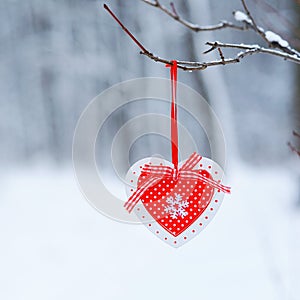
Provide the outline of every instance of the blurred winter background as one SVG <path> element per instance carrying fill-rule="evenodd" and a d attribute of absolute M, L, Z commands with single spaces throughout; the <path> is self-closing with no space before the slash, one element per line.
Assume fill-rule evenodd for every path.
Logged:
<path fill-rule="evenodd" d="M 202 72 L 190 73 L 179 72 L 180 80 L 203 94 L 212 106 L 223 126 L 227 145 L 227 181 L 233 188 L 233 196 L 227 196 L 219 213 L 207 229 L 195 239 L 177 251 L 163 244 L 143 227 L 115 222 L 99 214 L 85 200 L 78 188 L 72 168 L 72 140 L 76 122 L 89 101 L 110 86 L 121 81 L 146 76 L 167 77 L 168 73 L 164 67 L 139 55 L 136 47 L 102 8 L 103 1 L 85 0 L 0 0 L 0 134 L 1 138 L 0 157 L 1 164 L 0 215 L 0 299 L 162 299 L 232 299 L 295 300 L 300 298 L 300 200 L 299 193 L 300 159 L 286 146 L 289 140 L 293 141 L 292 131 L 300 128 L 300 67 L 275 57 L 261 56 L 248 57 L 239 64 L 208 69 Z M 157 10 L 137 0 L 110 0 L 108 4 L 151 51 L 164 57 L 204 61 L 213 58 L 213 54 L 204 57 L 205 42 L 217 40 L 230 42 L 263 43 L 253 32 L 238 32 L 229 29 L 212 33 L 192 33 Z M 247 0 L 260 25 L 279 33 L 296 47 L 300 47 L 300 22 L 299 5 L 294 0 Z M 242 9 L 240 0 L 176 0 L 177 10 L 186 18 L 202 25 L 213 24 L 223 19 L 232 20 L 232 10 Z M 158 152 L 161 141 L 159 136 L 145 136 L 130 153 L 132 162 Z M 126 118 L 126 109 L 115 116 L 115 126 L 120 127 Z M 209 149 L 205 139 L 195 136 L 208 154 Z M 147 105 L 140 113 L 151 112 L 151 105 Z"/>

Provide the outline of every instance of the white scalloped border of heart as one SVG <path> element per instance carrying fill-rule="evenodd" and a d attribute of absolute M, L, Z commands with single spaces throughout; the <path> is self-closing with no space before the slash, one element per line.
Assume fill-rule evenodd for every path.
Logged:
<path fill-rule="evenodd" d="M 191 240 L 201 232 L 212 220 L 215 216 L 223 201 L 224 193 L 215 190 L 214 194 L 210 203 L 208 206 L 198 219 L 179 235 L 175 237 L 158 224 L 156 221 L 148 212 L 141 201 L 138 202 L 133 211 L 134 211 L 140 221 L 156 236 L 166 243 L 175 248 L 178 248 Z M 158 165 L 162 164 L 166 166 L 173 166 L 171 162 L 161 158 L 152 157 L 148 157 L 138 161 L 130 168 L 125 177 L 126 183 L 126 191 L 128 198 L 133 194 L 137 187 L 137 183 L 143 166 L 150 162 L 154 165 Z M 200 164 L 202 169 L 206 170 L 212 175 L 214 180 L 221 181 L 224 175 L 223 169 L 215 162 L 208 158 L 203 157 L 199 163 L 193 169 L 200 169 Z M 180 168 L 186 160 L 179 163 Z"/>

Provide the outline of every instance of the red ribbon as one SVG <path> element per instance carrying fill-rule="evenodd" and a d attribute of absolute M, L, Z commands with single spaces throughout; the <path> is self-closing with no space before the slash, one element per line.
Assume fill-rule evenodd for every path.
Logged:
<path fill-rule="evenodd" d="M 167 65 L 165 66 L 170 67 L 171 83 L 172 89 L 172 95 L 171 116 L 171 140 L 172 158 L 172 162 L 174 166 L 175 170 L 175 172 L 178 170 L 178 133 L 177 112 L 177 105 L 176 101 L 177 89 L 177 61 L 173 60 L 171 65 Z M 175 175 L 176 176 L 177 172 Z"/>
<path fill-rule="evenodd" d="M 176 169 L 168 166 L 154 166 L 147 164 L 143 167 L 140 177 L 145 179 L 138 189 L 133 193 L 124 206 L 130 213 L 139 201 L 145 192 L 152 186 L 153 186 L 163 179 L 167 179 L 172 180 L 177 171 Z M 179 170 L 177 174 L 177 180 L 181 179 L 190 180 L 200 180 L 204 184 L 206 184 L 221 191 L 225 193 L 230 193 L 230 187 L 227 187 L 199 173 L 199 169 L 194 170 L 193 168 L 199 163 L 202 157 L 196 153 L 193 153 L 187 160 Z"/>

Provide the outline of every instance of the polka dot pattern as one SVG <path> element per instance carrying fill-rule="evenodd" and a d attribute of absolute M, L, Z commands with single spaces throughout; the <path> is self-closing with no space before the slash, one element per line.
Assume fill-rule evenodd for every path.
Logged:
<path fill-rule="evenodd" d="M 192 180 L 185 178 L 178 178 L 177 180 L 173 180 L 167 177 L 163 177 L 159 182 L 149 188 L 143 195 L 141 199 L 144 204 L 145 208 L 152 217 L 157 222 L 167 231 L 172 235 L 176 237 L 183 232 L 201 216 L 211 201 L 214 193 L 214 188 L 211 187 L 199 180 Z M 184 201 L 187 201 L 189 207 L 185 208 L 186 214 L 185 216 L 178 216 L 174 218 L 166 209 L 170 205 L 167 201 L 171 198 L 175 199 L 176 195 L 180 195 Z M 214 177 L 207 171 L 199 168 L 199 174 L 211 179 Z M 140 176 L 138 179 L 138 187 L 150 179 L 146 176 Z"/>
<path fill-rule="evenodd" d="M 187 180 L 181 178 L 175 182 L 164 177 L 159 183 L 151 187 L 136 206 L 134 212 L 143 224 L 156 236 L 166 243 L 173 247 L 178 248 L 192 239 L 200 233 L 209 224 L 216 214 L 223 200 L 224 194 L 210 188 L 203 183 L 201 184 L 193 179 Z M 146 158 L 135 163 L 128 172 L 126 176 L 127 188 L 126 188 L 128 198 L 147 177 L 141 177 L 141 170 L 145 164 L 172 166 L 170 162 L 160 158 Z M 175 195 L 175 193 L 180 194 L 183 200 L 191 202 L 186 209 L 187 215 L 182 218 L 173 219 L 165 210 L 166 201 L 170 197 Z M 203 175 L 205 174 L 216 181 L 222 181 L 223 175 L 223 171 L 216 163 L 209 159 L 203 157 L 200 163 L 193 169 L 201 171 Z M 181 162 L 180 166 L 185 162 Z"/>

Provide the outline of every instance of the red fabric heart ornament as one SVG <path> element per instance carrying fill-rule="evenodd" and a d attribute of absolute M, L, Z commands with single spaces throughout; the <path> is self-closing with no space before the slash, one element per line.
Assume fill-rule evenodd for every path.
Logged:
<path fill-rule="evenodd" d="M 171 137 L 172 163 L 162 160 L 155 162 L 149 158 L 138 162 L 132 166 L 126 176 L 128 183 L 133 186 L 128 191 L 130 197 L 124 206 L 130 212 L 134 209 L 138 217 L 146 224 L 148 228 L 164 241 L 175 247 L 179 247 L 201 231 L 211 220 L 219 206 L 223 197 L 223 193 L 229 193 L 231 189 L 220 184 L 223 174 L 223 170 L 214 162 L 207 158 L 203 158 L 195 152 L 184 162 L 178 165 L 178 133 L 176 95 L 177 91 L 177 62 L 172 60 L 172 65 L 168 65 L 171 69 L 171 88 L 172 92 L 171 115 Z"/>
<path fill-rule="evenodd" d="M 128 183 L 127 193 L 129 198 L 125 205 L 128 211 L 134 211 L 137 216 L 145 226 L 157 236 L 167 243 L 174 247 L 178 247 L 184 244 L 200 233 L 213 218 L 221 204 L 225 193 L 230 192 L 230 188 L 221 185 L 220 182 L 223 176 L 223 170 L 213 161 L 207 158 L 203 158 L 195 153 L 189 159 L 179 164 L 179 170 L 176 177 L 172 163 L 159 158 L 146 158 L 134 164 L 127 173 L 126 179 Z"/>

